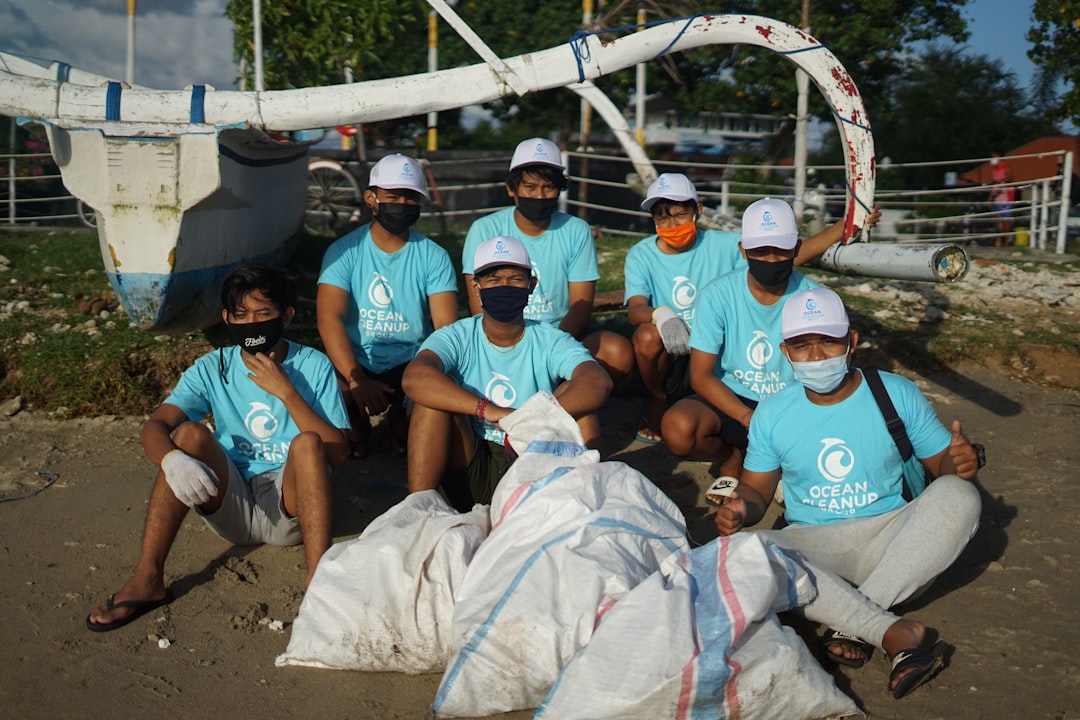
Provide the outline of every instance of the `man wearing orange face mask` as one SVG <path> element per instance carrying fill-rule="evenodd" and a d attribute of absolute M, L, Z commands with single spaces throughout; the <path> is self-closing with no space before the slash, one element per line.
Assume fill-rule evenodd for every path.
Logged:
<path fill-rule="evenodd" d="M 650 185 L 641 207 L 651 213 L 657 233 L 642 240 L 629 250 L 624 263 L 624 296 L 630 322 L 636 327 L 632 340 L 637 368 L 648 397 L 635 439 L 648 445 L 660 442 L 661 419 L 670 404 L 691 393 L 689 378 L 689 336 L 695 313 L 694 304 L 700 289 L 721 276 L 737 269 L 745 270 L 747 265 L 738 248 L 740 236 L 737 232 L 699 229 L 696 224 L 703 210 L 695 186 L 684 174 L 664 172 Z M 842 237 L 843 225 L 842 220 L 801 243 L 794 264 L 801 265 L 815 258 Z M 876 209 L 866 225 L 872 228 L 878 216 Z"/>

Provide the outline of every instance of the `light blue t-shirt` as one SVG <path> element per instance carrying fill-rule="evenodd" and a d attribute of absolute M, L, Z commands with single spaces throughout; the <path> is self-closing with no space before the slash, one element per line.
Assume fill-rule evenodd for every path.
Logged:
<path fill-rule="evenodd" d="M 748 285 L 747 271 L 734 271 L 706 286 L 696 304 L 695 324 L 690 337 L 691 349 L 719 355 L 713 372 L 738 396 L 752 400 L 760 400 L 778 392 L 795 381 L 790 365 L 780 350 L 783 303 L 793 294 L 819 285 L 797 271 L 792 272 L 785 294 L 774 305 L 764 306 L 752 295 Z"/>
<path fill-rule="evenodd" d="M 456 277 L 449 254 L 435 242 L 414 230 L 410 230 L 408 241 L 397 252 L 387 253 L 379 248 L 370 236 L 370 224 L 356 229 L 334 242 L 325 253 L 318 282 L 344 289 L 350 296 L 344 324 L 358 362 L 368 371 L 380 373 L 410 361 L 433 328 L 428 298 L 437 293 L 457 291 Z"/>
<path fill-rule="evenodd" d="M 793 524 L 819 524 L 846 518 L 877 516 L 903 506 L 902 460 L 865 378 L 852 395 L 836 405 L 822 406 L 812 403 L 799 383 L 763 401 L 754 412 L 749 431 L 749 447 L 743 468 L 757 472 L 782 471 L 786 519 Z M 940 422 L 926 398 L 910 380 L 883 371 L 880 376 L 905 427 L 917 458 L 930 458 L 948 447 L 952 433 Z"/>
<path fill-rule="evenodd" d="M 214 435 L 245 480 L 262 473 L 278 469 L 284 465 L 291 443 L 300 431 L 281 400 L 260 388 L 247 376 L 249 371 L 241 359 L 239 345 L 206 353 L 183 373 L 173 391 L 164 401 L 181 409 L 190 421 L 199 422 L 208 412 L 213 414 Z M 288 350 L 282 368 L 301 396 L 318 415 L 336 428 L 348 429 L 350 424 L 333 366 L 327 356 L 312 348 L 288 341 Z M 225 379 L 223 379 L 219 352 L 223 353 Z"/>
<path fill-rule="evenodd" d="M 460 320 L 436 331 L 423 343 L 422 349 L 434 352 L 442 362 L 445 373 L 458 384 L 473 393 L 483 396 L 501 407 L 516 408 L 539 390 L 554 392 L 564 380 L 569 380 L 577 367 L 583 362 L 595 362 L 584 346 L 567 333 L 543 322 L 526 321 L 525 331 L 520 341 L 511 348 L 500 348 L 489 342 L 482 328 L 483 314 Z M 475 431 L 486 439 L 502 444 L 504 433 L 493 425 L 472 417 L 472 423 Z"/>
<path fill-rule="evenodd" d="M 640 241 L 628 251 L 624 264 L 624 304 L 633 296 L 644 296 L 652 307 L 667 306 L 676 312 L 693 328 L 694 304 L 699 292 L 711 282 L 736 269 L 746 269 L 746 263 L 738 249 L 740 234 L 728 231 L 699 230 L 692 246 L 683 252 L 668 254 L 659 249 L 657 236 L 653 235 Z"/>
<path fill-rule="evenodd" d="M 539 237 L 529 237 L 518 229 L 513 216 L 515 208 L 511 207 L 496 212 L 476 220 L 468 231 L 462 254 L 463 274 L 473 274 L 476 248 L 483 242 L 495 236 L 508 236 L 520 239 L 528 253 L 538 282 L 530 297 L 524 313 L 525 318 L 558 325 L 569 311 L 569 282 L 592 282 L 599 278 L 595 245 L 589 225 L 581 219 L 559 212 L 554 212 L 549 228 Z"/>

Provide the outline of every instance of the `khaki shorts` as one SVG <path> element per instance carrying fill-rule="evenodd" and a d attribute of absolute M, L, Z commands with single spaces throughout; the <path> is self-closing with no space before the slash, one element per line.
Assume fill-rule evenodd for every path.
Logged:
<path fill-rule="evenodd" d="M 207 515 L 197 510 L 209 527 L 224 539 L 236 545 L 248 545 L 267 544 L 281 546 L 298 545 L 302 540 L 301 530 L 298 518 L 288 516 L 282 505 L 283 470 L 270 471 L 254 476 L 246 481 L 232 462 L 228 459 L 229 473 L 225 496 L 220 506 L 214 513 Z"/>
<path fill-rule="evenodd" d="M 515 458 L 506 452 L 504 446 L 494 442 L 485 440 L 474 433 L 474 451 L 472 459 L 464 469 L 446 471 L 440 486 L 440 492 L 452 506 L 461 512 L 469 512 L 475 504 L 489 504 L 499 481 L 508 470 Z"/>

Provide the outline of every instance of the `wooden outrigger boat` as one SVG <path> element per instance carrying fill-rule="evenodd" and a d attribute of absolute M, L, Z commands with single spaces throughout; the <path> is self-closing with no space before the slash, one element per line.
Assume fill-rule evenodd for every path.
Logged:
<path fill-rule="evenodd" d="M 280 261 L 302 227 L 307 181 L 307 146 L 302 142 L 277 140 L 282 134 L 417 115 L 491 101 L 501 96 L 568 87 L 602 105 L 606 99 L 591 82 L 596 77 L 671 53 L 711 44 L 747 44 L 779 52 L 805 71 L 831 106 L 847 153 L 846 173 L 848 189 L 844 243 L 857 237 L 873 204 L 875 173 L 873 140 L 865 108 L 850 76 L 836 57 L 806 32 L 776 20 L 742 14 L 713 14 L 670 20 L 607 42 L 583 33 L 562 46 L 506 59 L 495 57 L 442 0 L 428 0 L 480 53 L 484 63 L 429 73 L 343 85 L 261 92 L 220 91 L 197 85 L 179 92 L 133 87 L 58 64 L 42 65 L 0 53 L 0 112 L 43 122 L 68 191 L 96 209 L 100 243 L 106 274 L 129 315 L 146 331 L 184 332 L 208 326 L 218 320 L 217 288 L 225 275 L 241 263 Z M 614 128 L 643 179 L 656 174 L 626 128 Z M 966 254 L 928 260 L 932 276 L 951 263 L 963 269 L 945 272 L 955 278 L 966 271 Z M 609 123 L 625 123 L 620 114 L 600 111 Z"/>

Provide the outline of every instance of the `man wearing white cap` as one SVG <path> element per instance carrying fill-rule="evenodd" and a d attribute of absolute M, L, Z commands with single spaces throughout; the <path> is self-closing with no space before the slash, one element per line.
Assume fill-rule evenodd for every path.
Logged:
<path fill-rule="evenodd" d="M 559 193 L 570 185 L 558 145 L 544 138 L 533 138 L 520 142 L 513 155 L 506 183 L 507 193 L 515 205 L 474 221 L 468 232 L 461 256 L 471 314 L 480 313 L 480 302 L 472 281 L 474 254 L 482 242 L 499 235 L 519 238 L 529 252 L 537 279 L 536 287 L 525 310 L 525 318 L 552 324 L 580 340 L 617 383 L 632 371 L 634 359 L 630 342 L 619 334 L 598 329 L 589 323 L 599 271 L 591 228 L 582 220 L 557 210 Z"/>
<path fill-rule="evenodd" d="M 957 421 L 947 430 L 914 382 L 890 373 L 879 373 L 888 395 L 904 425 L 915 455 L 935 480 L 911 501 L 905 500 L 903 461 L 863 371 L 850 367 L 859 334 L 851 328 L 841 299 L 833 291 L 820 287 L 791 294 L 783 307 L 781 350 L 792 367 L 797 383 L 760 402 L 750 429 L 749 449 L 739 484 L 715 515 L 716 527 L 723 536 L 761 521 L 783 473 L 786 529 L 766 532 L 781 547 L 798 551 L 814 563 L 848 580 L 878 605 L 887 609 L 918 595 L 955 561 L 978 527 L 981 505 L 979 492 L 971 481 L 980 466 L 979 457 Z M 858 668 L 867 660 L 872 649 L 859 638 L 829 632 L 824 640 L 832 659 Z"/>
<path fill-rule="evenodd" d="M 663 172 L 649 187 L 641 208 L 650 212 L 657 233 L 640 241 L 627 254 L 624 265 L 625 297 L 629 320 L 636 327 L 632 340 L 637 368 L 648 397 L 637 435 L 639 441 L 652 444 L 660 441 L 661 419 L 668 406 L 689 394 L 688 372 L 689 338 L 695 315 L 695 300 L 705 286 L 723 275 L 747 267 L 738 247 L 739 236 L 736 232 L 700 229 L 697 224 L 703 210 L 696 187 L 684 174 Z M 800 265 L 816 257 L 842 238 L 843 224 L 841 220 L 801 243 L 793 264 Z M 874 227 L 878 217 L 876 210 L 867 220 L 867 227 Z"/>
<path fill-rule="evenodd" d="M 409 492 L 440 488 L 452 505 L 466 512 L 475 503 L 489 503 L 495 487 L 514 459 L 498 422 L 539 390 L 552 392 L 566 411 L 577 420 L 587 445 L 595 447 L 600 437 L 598 411 L 611 393 L 612 381 L 579 341 L 550 324 L 525 319 L 523 313 L 536 283 L 529 254 L 520 239 L 499 235 L 480 244 L 474 255 L 473 289 L 481 301 L 481 314 L 460 320 L 431 334 L 404 373 L 404 390 L 413 401 L 408 459 Z"/>
<path fill-rule="evenodd" d="M 354 457 L 362 455 L 371 429 L 370 418 L 391 410 L 388 417 L 394 446 L 404 449 L 407 423 L 401 381 L 403 370 L 432 330 L 449 324 L 457 318 L 457 283 L 449 254 L 435 242 L 411 228 L 419 217 L 421 201 L 429 198 L 421 168 L 415 160 L 398 153 L 381 158 L 371 169 L 369 186 L 362 197 L 374 216 L 372 221 L 335 241 L 326 251 L 318 281 L 317 310 L 319 332 L 328 354 L 347 389 L 345 393 L 353 420 Z"/>
<path fill-rule="evenodd" d="M 662 417 L 662 434 L 666 445 L 676 456 L 709 459 L 719 466 L 720 477 L 738 477 L 747 443 L 747 433 L 754 408 L 760 400 L 784 389 L 795 380 L 791 368 L 779 351 L 781 310 L 784 300 L 795 293 L 818 284 L 793 269 L 800 244 L 793 210 L 785 202 L 767 197 L 748 206 L 742 218 L 741 252 L 747 263 L 747 270 L 729 273 L 707 286 L 695 303 L 694 327 L 689 343 L 691 349 L 689 368 L 690 384 L 696 394 L 678 401 Z"/>

